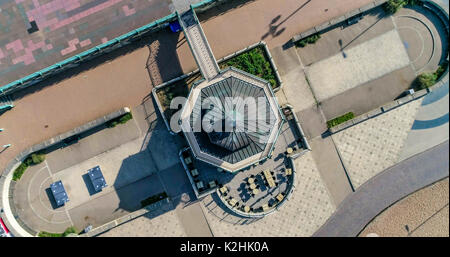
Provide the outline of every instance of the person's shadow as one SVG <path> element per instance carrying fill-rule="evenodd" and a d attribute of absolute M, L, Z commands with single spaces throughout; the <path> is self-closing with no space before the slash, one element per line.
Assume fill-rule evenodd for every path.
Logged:
<path fill-rule="evenodd" d="M 283 33 L 286 28 L 284 27 L 279 30 L 278 31 L 279 26 L 283 23 L 277 24 L 279 25 L 274 25 L 281 17 L 281 15 L 278 15 L 273 19 L 269 25 L 269 31 L 263 35 L 261 39 L 263 40 L 269 36 L 270 35 L 273 37 L 275 37 L 279 36 L 282 32 Z"/>
<path fill-rule="evenodd" d="M 346 59 L 347 55 L 344 50 L 343 45 L 342 39 L 340 39 L 339 38 L 338 43 L 340 47 L 340 51 L 341 51 L 344 59 L 345 57 Z"/>
<path fill-rule="evenodd" d="M 308 0 L 308 1 L 304 3 L 289 15 L 283 20 L 276 25 L 275 24 L 281 17 L 281 15 L 277 15 L 274 19 L 273 18 L 270 24 L 269 23 L 269 28 L 268 32 L 264 34 L 261 38 L 263 40 L 267 38 L 270 34 L 273 37 L 277 37 L 283 33 L 286 29 L 286 27 L 279 29 L 279 27 L 289 19 L 300 10 L 310 2 L 312 0 Z"/>

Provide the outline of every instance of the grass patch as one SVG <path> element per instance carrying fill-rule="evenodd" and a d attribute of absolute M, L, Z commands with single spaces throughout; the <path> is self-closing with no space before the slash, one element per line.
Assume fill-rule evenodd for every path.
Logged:
<path fill-rule="evenodd" d="M 68 227 L 63 233 L 52 233 L 44 231 L 39 232 L 38 236 L 41 237 L 64 237 L 69 236 L 67 235 L 74 233 L 72 234 L 77 234 L 75 227 L 71 226 L 72 227 Z"/>
<path fill-rule="evenodd" d="M 405 6 L 413 6 L 418 4 L 419 2 L 419 0 L 390 0 L 383 4 L 383 8 L 387 14 L 393 14 L 397 12 L 397 11 Z"/>
<path fill-rule="evenodd" d="M 275 88 L 279 86 L 279 84 L 276 78 L 275 72 L 271 64 L 263 46 L 259 46 L 240 54 L 226 61 L 220 63 L 219 66 L 222 70 L 230 66 L 234 67 L 251 74 L 261 78 L 271 83 L 272 88 Z"/>
<path fill-rule="evenodd" d="M 45 154 L 41 153 L 34 153 L 29 156 L 14 170 L 13 175 L 13 179 L 14 181 L 18 181 L 24 173 L 28 167 L 32 165 L 36 165 L 44 161 L 45 159 Z"/>
<path fill-rule="evenodd" d="M 106 126 L 110 128 L 112 128 L 118 125 L 119 124 L 123 124 L 132 119 L 133 117 L 131 112 L 129 112 L 121 116 L 111 120 L 106 123 Z"/>
<path fill-rule="evenodd" d="M 149 205 L 157 202 L 168 197 L 165 191 L 161 193 L 157 194 L 149 197 L 141 201 L 141 206 L 142 208 Z"/>
<path fill-rule="evenodd" d="M 317 42 L 320 38 L 320 34 L 316 34 L 318 33 L 311 35 L 296 42 L 295 43 L 296 46 L 299 47 L 304 47 L 308 44 L 313 44 Z"/>
<path fill-rule="evenodd" d="M 417 85 L 418 90 L 425 89 L 434 85 L 441 77 L 444 73 L 448 66 L 448 62 L 446 60 L 444 63 L 439 66 L 435 72 L 427 72 L 423 73 L 418 76 L 416 81 Z"/>
<path fill-rule="evenodd" d="M 338 125 L 354 118 L 355 117 L 353 112 L 349 112 L 341 116 L 335 118 L 331 120 L 327 121 L 327 125 L 329 129 L 330 128 Z"/>

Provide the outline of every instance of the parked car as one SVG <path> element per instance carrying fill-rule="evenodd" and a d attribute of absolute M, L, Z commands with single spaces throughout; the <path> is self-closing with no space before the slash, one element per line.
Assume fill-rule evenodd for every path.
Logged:
<path fill-rule="evenodd" d="M 3 221 L 1 217 L 0 220 L 0 237 L 12 237 L 11 233 L 9 231 Z"/>

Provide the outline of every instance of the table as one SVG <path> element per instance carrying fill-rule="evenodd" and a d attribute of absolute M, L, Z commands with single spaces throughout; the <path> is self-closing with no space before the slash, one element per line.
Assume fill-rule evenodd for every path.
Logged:
<path fill-rule="evenodd" d="M 250 189 L 252 190 L 256 188 L 256 184 L 252 183 L 250 185 Z"/>
<path fill-rule="evenodd" d="M 192 163 L 192 161 L 190 157 L 186 157 L 185 159 L 185 163 L 188 164 Z"/>
<path fill-rule="evenodd" d="M 244 208 L 244 212 L 248 213 L 249 211 L 250 213 L 250 207 L 249 206 L 245 206 Z"/>
<path fill-rule="evenodd" d="M 257 195 L 260 191 L 260 190 L 256 188 L 252 190 L 253 195 Z"/>
<path fill-rule="evenodd" d="M 249 184 L 255 183 L 254 182 L 254 178 L 250 178 L 250 176 L 247 180 Z"/>
<path fill-rule="evenodd" d="M 269 188 L 275 187 L 276 184 L 275 183 L 273 179 L 272 175 L 269 170 L 266 170 L 263 172 L 266 179 L 269 185 Z"/>
<path fill-rule="evenodd" d="M 284 197 L 283 194 L 282 195 L 281 193 L 277 195 L 276 199 L 281 202 L 282 201 Z"/>
<path fill-rule="evenodd" d="M 291 154 L 293 151 L 294 150 L 290 147 L 289 146 L 286 150 L 287 154 Z"/>
<path fill-rule="evenodd" d="M 268 204 L 264 204 L 262 207 L 263 211 L 267 211 L 269 208 Z"/>
<path fill-rule="evenodd" d="M 292 169 L 291 168 L 287 168 L 285 171 L 285 173 L 288 177 L 288 175 L 292 175 Z"/>
<path fill-rule="evenodd" d="M 229 202 L 229 203 L 233 208 L 237 203 L 237 202 L 233 197 Z"/>
<path fill-rule="evenodd" d="M 226 187 L 224 186 L 219 189 L 222 194 L 226 193 L 228 191 Z"/>

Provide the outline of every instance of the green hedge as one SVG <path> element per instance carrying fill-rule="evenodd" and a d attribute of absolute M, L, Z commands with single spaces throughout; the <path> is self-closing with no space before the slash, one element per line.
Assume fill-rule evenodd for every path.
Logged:
<path fill-rule="evenodd" d="M 123 124 L 132 119 L 133 117 L 131 112 L 129 112 L 121 116 L 111 120 L 107 122 L 106 126 L 110 128 L 117 126 L 119 124 Z"/>
<path fill-rule="evenodd" d="M 142 208 L 151 204 L 159 201 L 168 197 L 166 192 L 163 192 L 156 195 L 151 196 L 141 201 L 141 206 Z"/>
<path fill-rule="evenodd" d="M 327 125 L 329 129 L 330 128 L 338 125 L 354 118 L 355 117 L 353 112 L 349 112 L 343 115 L 333 119 L 329 121 L 327 121 Z"/>
<path fill-rule="evenodd" d="M 41 153 L 34 153 L 29 156 L 14 170 L 13 175 L 13 180 L 15 181 L 19 180 L 29 166 L 34 165 L 36 165 L 44 161 L 45 159 L 45 154 Z"/>
<path fill-rule="evenodd" d="M 419 3 L 419 0 L 390 0 L 383 4 L 383 9 L 389 14 L 393 14 L 403 7 L 409 5 L 409 6 L 413 6 Z"/>
<path fill-rule="evenodd" d="M 320 34 L 314 34 L 295 42 L 295 45 L 298 47 L 304 47 L 308 44 L 313 44 L 317 42 L 320 38 Z"/>
<path fill-rule="evenodd" d="M 41 153 L 35 153 L 31 155 L 32 165 L 35 165 L 40 163 L 44 161 L 45 159 L 45 154 Z"/>
<path fill-rule="evenodd" d="M 18 166 L 20 167 L 16 168 L 13 174 L 13 180 L 15 181 L 19 180 L 25 171 L 28 167 L 29 166 L 25 163 L 23 162 Z"/>
<path fill-rule="evenodd" d="M 67 235 L 74 233 L 72 234 L 77 234 L 75 227 L 71 226 L 72 227 L 68 227 L 63 233 L 52 233 L 44 231 L 39 232 L 38 236 L 41 237 L 64 237 L 69 236 Z"/>

